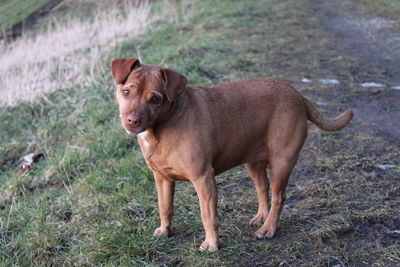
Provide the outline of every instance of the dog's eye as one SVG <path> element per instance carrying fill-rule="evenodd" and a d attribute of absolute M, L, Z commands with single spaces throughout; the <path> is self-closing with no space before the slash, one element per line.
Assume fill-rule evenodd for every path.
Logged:
<path fill-rule="evenodd" d="M 124 96 L 129 96 L 130 93 L 129 90 L 122 90 L 123 97 Z"/>
<path fill-rule="evenodd" d="M 150 100 L 150 103 L 154 105 L 159 105 L 161 102 L 161 98 L 157 96 L 152 96 Z"/>

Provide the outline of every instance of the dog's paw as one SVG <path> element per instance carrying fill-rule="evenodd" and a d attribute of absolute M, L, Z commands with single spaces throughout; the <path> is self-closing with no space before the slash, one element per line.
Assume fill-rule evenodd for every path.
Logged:
<path fill-rule="evenodd" d="M 218 251 L 218 244 L 215 244 L 211 245 L 208 241 L 204 241 L 199 248 L 199 251 L 206 252 L 214 252 Z"/>
<path fill-rule="evenodd" d="M 265 230 L 261 228 L 257 231 L 256 230 L 255 237 L 258 239 L 262 239 L 267 238 L 269 239 L 273 237 L 276 231 L 276 229 L 267 230 L 269 229 L 267 229 Z"/>
<path fill-rule="evenodd" d="M 258 214 L 251 219 L 249 223 L 249 225 L 253 227 L 263 224 L 267 218 L 268 214 L 268 213 L 264 214 Z"/>
<path fill-rule="evenodd" d="M 167 237 L 172 235 L 172 230 L 166 227 L 159 227 L 154 231 L 153 236 L 160 237 Z"/>

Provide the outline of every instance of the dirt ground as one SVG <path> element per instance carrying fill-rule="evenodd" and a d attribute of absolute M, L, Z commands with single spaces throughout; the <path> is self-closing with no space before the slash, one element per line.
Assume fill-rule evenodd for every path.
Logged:
<path fill-rule="evenodd" d="M 326 31 L 332 34 L 336 41 L 332 46 L 332 48 L 349 55 L 356 57 L 361 61 L 360 68 L 361 72 L 373 73 L 382 75 L 381 77 L 387 81 L 400 83 L 400 49 L 400 33 L 390 29 L 394 26 L 394 21 L 366 14 L 353 6 L 349 2 L 337 0 L 327 1 L 311 0 L 314 9 L 310 12 L 318 14 L 321 24 Z M 358 77 L 356 72 L 352 74 L 358 79 L 363 77 Z"/>
<path fill-rule="evenodd" d="M 365 82 L 365 72 L 378 79 L 369 82 L 383 83 L 387 87 L 348 91 L 349 81 L 341 81 L 340 85 L 331 87 L 327 90 L 302 90 L 303 94 L 320 104 L 329 115 L 338 114 L 337 106 L 352 108 L 354 112 L 354 118 L 350 126 L 343 131 L 334 135 L 322 135 L 311 126 L 309 137 L 295 171 L 292 176 L 288 188 L 287 209 L 294 209 L 300 204 L 308 192 L 307 187 L 311 185 L 307 177 L 316 177 L 323 182 L 319 185 L 334 190 L 320 193 L 333 192 L 338 195 L 326 195 L 326 197 L 339 198 L 339 206 L 332 207 L 324 213 L 310 211 L 313 216 L 323 221 L 325 217 L 349 214 L 348 226 L 334 230 L 335 238 L 322 236 L 316 238 L 321 244 L 321 252 L 330 247 L 338 240 L 344 244 L 341 248 L 368 253 L 374 250 L 391 247 L 399 253 L 400 234 L 396 231 L 400 230 L 400 179 L 399 175 L 400 157 L 400 90 L 391 88 L 400 84 L 400 34 L 390 29 L 393 22 L 389 20 L 372 16 L 338 0 L 312 0 L 312 9 L 309 14 L 317 14 L 324 29 L 336 41 L 331 44 L 332 49 L 345 55 L 349 55 L 358 60 L 360 69 L 351 74 L 355 82 L 360 83 Z M 309 168 L 312 162 L 318 166 L 321 162 L 315 156 L 322 152 L 326 154 L 328 162 L 323 162 L 319 168 Z M 327 166 L 334 172 L 339 172 L 340 181 L 334 180 L 325 174 Z M 366 265 L 354 256 L 349 257 L 353 266 Z M 328 265 L 332 266 L 350 264 L 332 258 Z M 383 164 L 393 165 L 391 168 L 378 167 Z M 330 72 L 336 75 L 336 69 L 327 67 Z M 354 183 L 364 185 L 355 190 Z M 392 262 L 386 261 L 387 266 L 396 266 Z M 308 227 L 308 222 L 304 221 L 301 227 Z M 369 204 L 376 198 L 375 204 Z"/>
<path fill-rule="evenodd" d="M 360 62 L 360 73 L 373 73 L 373 76 L 379 76 L 378 80 L 373 82 L 392 85 L 400 84 L 400 34 L 389 29 L 393 22 L 383 18 L 378 18 L 369 16 L 337 0 L 329 1 L 319 1 L 313 0 L 313 4 L 317 12 L 320 16 L 321 23 L 327 31 L 336 38 L 336 43 L 332 44 L 332 48 L 343 53 L 356 57 Z M 350 104 L 355 111 L 356 114 L 352 128 L 359 127 L 364 131 L 374 133 L 373 138 L 377 135 L 382 137 L 393 144 L 399 145 L 400 129 L 400 109 L 398 106 L 400 98 L 400 90 L 386 89 L 371 89 L 364 92 L 349 97 L 343 102 Z M 356 81 L 365 82 L 364 77 L 358 77 L 357 72 L 353 72 L 353 76 Z"/>
<path fill-rule="evenodd" d="M 373 88 L 350 95 L 346 95 L 340 100 L 334 98 L 344 94 L 339 87 L 338 92 L 331 91 L 326 93 L 325 99 L 334 99 L 350 107 L 355 111 L 355 115 L 351 130 L 368 134 L 372 139 L 381 137 L 383 142 L 387 142 L 387 146 L 393 145 L 400 146 L 400 110 L 399 105 L 400 91 L 389 87 L 398 86 L 400 82 L 400 33 L 389 30 L 393 21 L 382 18 L 373 17 L 337 0 L 329 1 L 319 1 L 313 0 L 314 11 L 319 14 L 321 23 L 326 31 L 335 37 L 336 42 L 332 44 L 332 48 L 342 53 L 351 55 L 359 60 L 361 69 L 359 73 L 370 73 L 383 75 L 377 80 L 372 82 L 382 83 L 389 88 Z M 357 82 L 365 82 L 364 76 L 358 77 L 356 72 L 352 75 Z M 345 83 L 342 87 L 346 87 Z"/>

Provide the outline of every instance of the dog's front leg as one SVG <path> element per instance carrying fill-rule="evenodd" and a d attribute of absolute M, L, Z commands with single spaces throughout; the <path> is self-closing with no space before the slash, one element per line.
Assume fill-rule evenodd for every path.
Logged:
<path fill-rule="evenodd" d="M 170 236 L 172 233 L 172 229 L 171 225 L 173 213 L 173 203 L 175 187 L 175 182 L 168 180 L 156 172 L 154 172 L 154 176 L 157 189 L 158 197 L 158 203 L 160 218 L 161 225 L 154 232 L 153 236 Z"/>
<path fill-rule="evenodd" d="M 205 241 L 200 245 L 200 250 L 204 251 L 213 252 L 218 250 L 218 227 L 217 202 L 217 190 L 214 172 L 211 170 L 206 174 L 198 177 L 193 181 L 194 187 L 197 193 L 199 199 L 201 214 L 203 225 L 205 229 Z"/>

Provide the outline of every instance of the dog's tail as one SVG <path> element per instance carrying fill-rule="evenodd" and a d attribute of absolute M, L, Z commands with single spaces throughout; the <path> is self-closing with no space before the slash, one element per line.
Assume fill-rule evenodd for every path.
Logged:
<path fill-rule="evenodd" d="M 349 123 L 353 116 L 353 111 L 351 110 L 347 110 L 342 113 L 338 116 L 334 118 L 327 118 L 323 116 L 322 115 L 318 110 L 315 105 L 305 98 L 303 96 L 304 102 L 306 107 L 308 120 L 309 120 L 322 130 L 329 131 L 337 131 L 343 128 Z"/>

